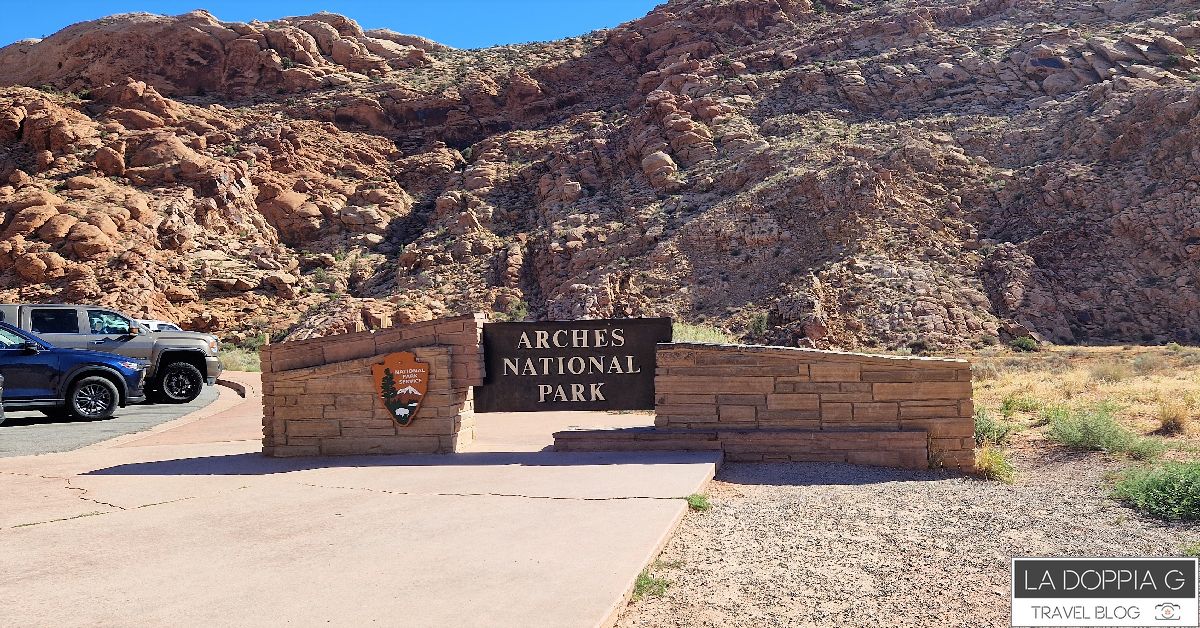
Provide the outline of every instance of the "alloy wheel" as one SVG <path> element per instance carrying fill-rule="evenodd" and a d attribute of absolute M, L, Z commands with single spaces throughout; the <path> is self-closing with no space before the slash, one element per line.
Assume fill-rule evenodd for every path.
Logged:
<path fill-rule="evenodd" d="M 79 412 L 87 416 L 98 416 L 104 414 L 113 402 L 112 392 L 102 385 L 93 383 L 85 385 L 76 392 L 75 404 Z"/>

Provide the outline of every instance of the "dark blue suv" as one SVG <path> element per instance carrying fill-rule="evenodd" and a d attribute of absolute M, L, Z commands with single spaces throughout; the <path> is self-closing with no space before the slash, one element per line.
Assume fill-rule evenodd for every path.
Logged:
<path fill-rule="evenodd" d="M 109 353 L 58 348 L 32 334 L 5 323 L 0 323 L 0 373 L 3 377 L 3 391 L 0 395 L 5 410 L 40 410 L 49 416 L 69 415 L 88 420 L 104 419 L 112 416 L 117 408 L 144 400 L 143 387 L 147 365 L 144 361 Z"/>

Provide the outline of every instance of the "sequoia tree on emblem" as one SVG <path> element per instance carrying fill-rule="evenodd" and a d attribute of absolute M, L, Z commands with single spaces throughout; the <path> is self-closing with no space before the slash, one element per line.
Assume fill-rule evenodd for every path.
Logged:
<path fill-rule="evenodd" d="M 409 425 L 420 406 L 428 387 L 429 364 L 417 362 L 415 354 L 408 352 L 399 352 L 385 355 L 382 363 L 372 365 L 372 370 L 381 401 L 396 422 L 402 426 Z"/>

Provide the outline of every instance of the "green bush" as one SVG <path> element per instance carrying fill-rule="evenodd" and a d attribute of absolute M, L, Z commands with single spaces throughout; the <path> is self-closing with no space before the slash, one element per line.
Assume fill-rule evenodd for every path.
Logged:
<path fill-rule="evenodd" d="M 261 332 L 255 336 L 248 338 L 240 344 L 242 347 L 250 351 L 256 352 L 269 342 L 269 335 L 265 332 Z"/>
<path fill-rule="evenodd" d="M 692 325 L 674 321 L 672 329 L 672 336 L 673 342 L 709 343 L 718 344 L 736 344 L 736 339 L 729 334 L 713 327 L 700 325 Z"/>
<path fill-rule="evenodd" d="M 1200 462 L 1185 463 L 1171 462 L 1148 469 L 1135 469 L 1125 472 L 1118 481 L 1114 489 L 1114 496 L 1129 504 L 1137 510 L 1154 517 L 1170 521 L 1200 521 Z"/>
<path fill-rule="evenodd" d="M 1173 342 L 1168 342 L 1165 346 L 1166 349 L 1172 352 L 1180 352 L 1184 349 L 1179 343 Z"/>
<path fill-rule="evenodd" d="M 507 311 L 503 313 L 493 313 L 492 319 L 498 321 L 511 321 L 518 322 L 523 321 L 528 317 L 529 313 L 528 305 L 525 301 L 521 300 L 509 305 Z"/>
<path fill-rule="evenodd" d="M 762 335 L 768 330 L 768 316 L 764 313 L 758 313 L 753 316 L 749 324 L 749 331 L 754 335 Z"/>
<path fill-rule="evenodd" d="M 1027 352 L 1038 351 L 1038 342 L 1031 337 L 1027 336 L 1022 336 L 1013 339 L 1010 343 L 1010 345 L 1014 350 Z"/>
<path fill-rule="evenodd" d="M 1050 427 L 1047 433 L 1048 439 L 1074 449 L 1122 454 L 1126 454 L 1138 459 L 1150 459 L 1161 455 L 1166 447 L 1157 439 L 1141 437 L 1120 425 L 1113 416 L 1113 408 L 1108 405 L 1101 405 L 1093 408 L 1078 410 L 1059 408 L 1049 415 Z"/>
<path fill-rule="evenodd" d="M 974 416 L 975 429 L 974 433 L 976 444 L 981 446 L 986 445 L 997 445 L 1006 442 L 1015 428 L 1011 423 L 995 420 L 985 409 L 977 409 Z"/>

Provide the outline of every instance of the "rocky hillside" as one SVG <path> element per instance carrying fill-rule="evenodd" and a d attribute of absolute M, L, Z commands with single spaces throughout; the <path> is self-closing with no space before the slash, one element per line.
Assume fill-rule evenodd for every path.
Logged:
<path fill-rule="evenodd" d="M 0 48 L 0 299 L 99 302 L 242 340 L 265 334 L 296 337 L 476 310 L 542 318 L 667 315 L 726 328 L 748 341 L 852 348 L 945 347 L 987 343 L 1029 333 L 1052 342 L 1200 341 L 1200 60 L 1200 2 L 1160 0 L 870 0 L 676 0 L 618 28 L 553 42 L 461 51 L 393 31 L 364 31 L 350 18 L 325 13 L 270 22 L 228 23 L 201 11 L 175 17 L 131 13 L 75 25 L 45 39 Z"/>

